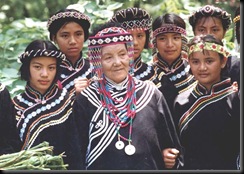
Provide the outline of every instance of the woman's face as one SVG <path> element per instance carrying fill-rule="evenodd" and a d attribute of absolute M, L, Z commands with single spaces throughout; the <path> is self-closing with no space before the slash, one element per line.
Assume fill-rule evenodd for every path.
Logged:
<path fill-rule="evenodd" d="M 50 57 L 35 57 L 37 58 L 33 58 L 30 63 L 30 80 L 29 82 L 31 87 L 38 91 L 42 94 L 44 94 L 51 85 L 56 75 L 57 69 L 57 62 L 56 58 Z"/>
<path fill-rule="evenodd" d="M 217 53 L 218 52 L 205 50 L 205 52 L 204 53 L 199 51 L 197 52 L 193 52 L 189 57 L 189 62 L 191 70 L 194 76 L 199 83 L 204 86 L 209 90 L 211 89 L 211 86 L 217 82 L 219 82 L 221 78 L 221 69 L 225 67 L 227 59 L 228 58 L 221 59 L 219 54 Z"/>
<path fill-rule="evenodd" d="M 143 30 L 138 29 L 135 29 L 127 31 L 130 32 L 133 38 L 134 48 L 134 54 L 133 58 L 135 59 L 139 57 L 143 50 L 146 43 L 146 32 Z"/>
<path fill-rule="evenodd" d="M 119 83 L 123 81 L 127 76 L 129 71 L 129 64 L 130 60 L 128 54 L 125 44 L 117 44 L 113 45 L 105 46 L 102 48 L 102 59 L 101 57 L 102 70 L 106 77 L 117 83 Z"/>
<path fill-rule="evenodd" d="M 165 34 L 161 34 L 156 37 L 156 46 L 158 50 L 159 53 L 164 60 L 170 65 L 180 56 L 182 49 L 182 39 L 181 34 L 175 33 L 163 33 Z"/>
<path fill-rule="evenodd" d="M 59 29 L 59 30 L 56 35 L 53 39 L 58 45 L 59 49 L 65 54 L 67 58 L 73 62 L 80 58 L 80 53 L 83 48 L 84 40 L 85 37 L 83 28 L 77 23 L 75 22 L 69 22 Z"/>
<path fill-rule="evenodd" d="M 222 40 L 224 38 L 225 32 L 222 23 L 221 19 L 214 17 L 204 17 L 200 19 L 199 19 L 196 24 L 195 28 L 194 33 L 195 36 L 200 35 L 205 35 L 209 34 L 214 35 L 217 39 Z"/>

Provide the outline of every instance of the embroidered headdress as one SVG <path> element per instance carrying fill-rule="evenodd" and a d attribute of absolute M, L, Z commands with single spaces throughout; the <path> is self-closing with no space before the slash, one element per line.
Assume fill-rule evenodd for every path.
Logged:
<path fill-rule="evenodd" d="M 57 59 L 57 70 L 54 82 L 57 81 L 60 75 L 60 66 L 59 66 L 62 61 L 62 60 L 66 58 L 65 54 L 62 53 L 51 41 L 45 40 L 34 40 L 27 46 L 25 50 L 18 58 L 18 62 L 21 62 L 22 64 L 19 70 L 20 71 L 21 79 L 27 81 L 29 81 L 30 75 L 30 63 L 33 58 L 40 57 L 52 57 Z"/>
<path fill-rule="evenodd" d="M 217 52 L 227 58 L 229 56 L 229 52 L 227 51 L 226 50 L 224 46 L 217 43 L 211 42 L 206 40 L 206 38 L 214 37 L 211 35 L 202 35 L 198 36 L 195 36 L 191 42 L 192 42 L 191 47 L 190 45 L 188 53 L 189 55 L 195 52 L 203 52 L 203 50 L 206 50 L 213 51 Z"/>
<path fill-rule="evenodd" d="M 153 46 L 151 45 L 152 33 L 152 29 L 151 27 L 152 23 L 152 19 L 147 11 L 143 9 L 134 7 L 133 8 L 129 8 L 120 10 L 116 12 L 110 21 L 111 22 L 117 22 L 121 23 L 122 28 L 123 28 L 126 30 L 132 30 L 137 29 L 141 30 L 146 31 L 147 35 L 147 42 L 145 46 L 145 48 L 149 48 Z"/>
<path fill-rule="evenodd" d="M 97 75 L 100 78 L 102 74 L 101 69 L 101 50 L 103 46 L 104 46 L 121 43 L 125 43 L 127 48 L 129 57 L 131 62 L 130 63 L 130 73 L 133 73 L 133 38 L 130 33 L 129 33 L 122 28 L 118 27 L 110 27 L 102 30 L 98 32 L 95 36 L 89 37 L 88 42 L 88 55 L 92 68 L 93 73 Z"/>
<path fill-rule="evenodd" d="M 63 61 L 66 57 L 65 54 L 64 54 L 59 50 L 50 42 L 48 41 L 36 40 L 29 44 L 31 45 L 28 46 L 34 45 L 36 46 L 32 48 L 28 47 L 26 49 L 23 53 L 19 55 L 18 60 L 19 63 L 23 63 L 27 60 L 37 57 L 52 57 L 56 58 L 61 61 L 62 59 Z M 54 49 L 48 49 L 51 47 L 50 45 L 52 45 Z M 42 48 L 39 46 L 37 46 L 41 44 L 43 45 Z M 47 47 L 46 45 L 48 45 L 48 48 Z"/>
<path fill-rule="evenodd" d="M 49 32 L 50 32 L 50 40 L 52 40 L 52 37 L 54 34 L 55 36 L 58 31 L 65 23 L 73 21 L 77 23 L 83 28 L 85 35 L 85 41 L 88 39 L 89 35 L 89 29 L 91 24 L 90 17 L 81 12 L 78 11 L 73 9 L 65 9 L 59 11 L 55 14 L 50 17 L 47 23 L 47 27 Z"/>
<path fill-rule="evenodd" d="M 212 5 L 206 5 L 201 8 L 193 13 L 189 18 L 189 22 L 193 29 L 193 31 L 194 31 L 197 21 L 203 17 L 216 17 L 220 19 L 221 19 L 223 26 L 224 30 L 227 30 L 230 26 L 232 21 L 231 20 L 231 14 L 230 14 L 218 7 L 216 7 Z"/>

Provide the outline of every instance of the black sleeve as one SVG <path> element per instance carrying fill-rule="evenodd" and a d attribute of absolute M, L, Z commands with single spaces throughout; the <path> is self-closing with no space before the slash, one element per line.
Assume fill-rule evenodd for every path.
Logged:
<path fill-rule="evenodd" d="M 14 106 L 12 102 L 11 97 L 7 89 L 1 84 L 0 85 L 0 141 L 0 155 L 3 154 L 16 152 L 21 150 L 21 141 L 17 131 L 16 122 L 14 114 Z"/>

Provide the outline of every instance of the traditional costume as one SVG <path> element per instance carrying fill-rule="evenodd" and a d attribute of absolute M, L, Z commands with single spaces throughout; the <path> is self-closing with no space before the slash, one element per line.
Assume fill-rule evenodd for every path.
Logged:
<path fill-rule="evenodd" d="M 186 33 L 185 29 L 175 25 L 176 24 L 165 24 L 161 27 L 156 29 L 153 33 L 153 41 L 155 49 L 156 47 L 156 37 L 161 34 L 166 33 L 178 33 L 182 35 L 182 54 L 175 60 L 171 66 L 169 66 L 169 65 L 159 53 L 159 52 L 155 54 L 155 64 L 154 62 L 155 71 L 157 75 L 156 79 L 153 81 L 155 84 L 164 95 L 169 106 L 172 113 L 172 110 L 175 97 L 180 93 L 190 88 L 195 85 L 195 81 L 194 77 L 190 72 L 190 67 L 187 59 L 183 57 L 183 56 L 187 50 L 185 41 L 185 37 Z"/>
<path fill-rule="evenodd" d="M 0 83 L 0 155 L 11 153 L 13 153 L 21 150 L 21 142 L 17 132 L 16 123 L 13 110 L 13 104 L 11 100 L 11 97 L 7 89 L 4 85 Z"/>
<path fill-rule="evenodd" d="M 98 76 L 97 81 L 93 81 L 76 99 L 74 105 L 73 110 L 79 132 L 83 164 L 85 169 L 92 170 L 156 170 L 165 169 L 163 158 L 161 153 L 164 148 L 174 147 L 181 151 L 181 148 L 168 107 L 164 98 L 160 91 L 152 83 L 139 80 L 132 76 L 133 70 L 133 60 L 130 64 L 131 68 L 126 78 L 121 83 L 117 84 L 105 76 L 101 71 L 101 51 L 102 47 L 107 45 L 125 43 L 127 48 L 130 59 L 133 59 L 133 47 L 132 36 L 127 32 L 121 28 L 111 27 L 98 32 L 95 36 L 89 38 L 88 44 L 89 46 L 89 57 L 95 74 Z"/>
<path fill-rule="evenodd" d="M 78 152 L 77 153 L 78 148 L 75 143 L 75 128 L 74 123 L 71 116 L 73 100 L 71 100 L 71 96 L 66 88 L 60 88 L 57 84 L 55 80 L 47 91 L 43 94 L 31 87 L 28 82 L 24 92 L 18 95 L 13 98 L 13 102 L 15 107 L 15 111 L 17 123 L 17 127 L 20 137 L 22 141 L 22 149 L 28 149 L 45 141 L 49 142 L 50 145 L 55 147 L 53 151 L 54 155 L 59 155 L 65 153 L 67 157 L 64 157 L 64 161 L 69 164 L 69 169 L 80 169 L 78 163 L 76 167 L 75 165 L 78 160 L 79 156 L 75 156 Z M 23 53 L 20 57 L 21 62 L 25 64 L 25 59 L 30 59 L 34 57 L 43 57 L 41 56 L 54 57 L 60 59 L 66 57 L 60 51 L 46 50 L 47 49 L 42 50 L 33 50 Z"/>
<path fill-rule="evenodd" d="M 240 98 L 238 97 L 238 93 L 235 87 L 231 85 L 230 79 L 224 79 L 220 82 L 213 85 L 210 93 L 202 86 L 200 84 L 193 88 L 180 94 L 176 99 L 174 118 L 180 121 L 178 123 L 180 134 L 180 140 L 185 150 L 184 163 L 184 169 L 190 170 L 195 169 L 202 169 L 208 170 L 212 169 L 219 170 L 232 170 L 236 169 L 236 161 L 240 148 Z"/>
<path fill-rule="evenodd" d="M 225 75 L 219 75 L 222 76 L 220 81 L 213 84 L 210 90 L 209 90 L 199 83 L 194 87 L 178 95 L 175 101 L 174 113 L 174 118 L 179 130 L 180 139 L 185 150 L 185 163 L 183 169 L 192 170 L 196 169 L 209 170 L 232 170 L 236 169 L 236 160 L 240 150 L 240 99 L 237 84 L 235 83 L 231 84 L 231 79 L 223 76 Z M 189 56 L 194 52 L 202 52 L 205 50 L 209 50 L 217 52 L 227 58 L 228 54 L 225 50 L 223 46 L 215 43 L 207 42 L 200 42 L 192 45 L 189 49 Z"/>
<path fill-rule="evenodd" d="M 81 55 L 74 65 L 73 65 L 71 61 L 67 58 L 62 62 L 61 67 L 61 72 L 60 80 L 64 88 L 65 88 L 69 91 L 73 98 L 75 95 L 74 80 L 77 78 L 86 78 L 90 79 L 91 75 L 91 71 L 89 61 L 88 59 L 84 58 L 82 53 L 81 51 Z M 47 27 L 50 33 L 50 38 L 52 41 L 52 35 L 58 31 L 65 23 L 73 21 L 81 25 L 84 31 L 85 37 L 84 41 L 86 41 L 88 37 L 89 33 L 90 21 L 90 17 L 78 11 L 72 10 L 74 11 L 61 11 L 55 14 L 49 18 L 47 25 Z"/>

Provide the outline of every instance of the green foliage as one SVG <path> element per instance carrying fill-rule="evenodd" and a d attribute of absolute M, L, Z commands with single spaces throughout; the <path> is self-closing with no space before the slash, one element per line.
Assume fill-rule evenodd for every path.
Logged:
<path fill-rule="evenodd" d="M 20 80 L 18 72 L 20 65 L 17 61 L 18 56 L 22 53 L 30 42 L 35 39 L 48 39 L 48 32 L 46 28 L 46 22 L 50 16 L 59 10 L 68 6 L 79 10 L 87 14 L 91 19 L 92 24 L 90 32 L 96 26 L 109 20 L 113 15 L 115 11 L 129 7 L 141 7 L 148 11 L 154 20 L 158 16 L 167 13 L 175 13 L 181 16 L 186 21 L 187 29 L 187 33 L 189 40 L 193 35 L 192 30 L 188 22 L 188 16 L 194 12 L 197 9 L 209 2 L 213 2 L 214 0 L 207 1 L 185 0 L 131 0 L 127 1 L 121 0 L 63 0 L 56 1 L 46 0 L 26 0 L 22 1 L 16 0 L 1 0 L 0 3 L 0 76 L 0 82 L 4 83 L 10 91 L 11 96 L 14 96 L 24 90 L 25 82 Z M 233 25 L 230 30 L 228 30 L 225 36 L 225 44 L 231 52 L 234 48 L 233 35 Z M 145 62 L 151 61 L 151 50 L 144 50 L 142 54 L 143 60 Z M 232 9 L 236 7 L 232 6 L 228 6 L 228 4 L 216 4 L 220 7 L 224 5 L 224 8 Z M 87 42 L 85 42 L 83 52 L 85 56 L 87 53 Z M 233 10 L 231 12 L 233 15 Z"/>
<path fill-rule="evenodd" d="M 32 40 L 37 39 L 47 39 L 47 33 L 44 28 L 45 23 L 29 18 L 18 20 L 13 22 L 9 25 L 5 26 L 0 34 L 0 76 L 1 82 L 6 85 L 9 90 L 11 95 L 13 96 L 20 92 L 24 90 L 25 82 L 20 80 L 18 72 L 20 65 L 17 60 L 19 55 L 24 51 L 26 47 Z"/>

